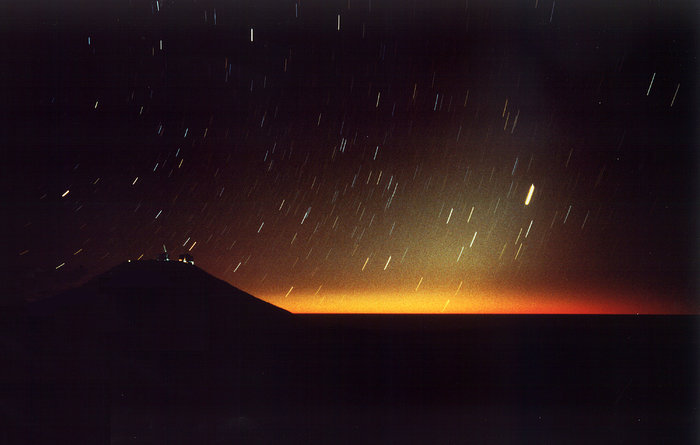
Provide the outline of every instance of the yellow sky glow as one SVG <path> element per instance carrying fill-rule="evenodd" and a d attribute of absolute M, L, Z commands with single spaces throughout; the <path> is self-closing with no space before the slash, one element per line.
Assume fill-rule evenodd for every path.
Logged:
<path fill-rule="evenodd" d="M 436 291 L 398 293 L 376 292 L 359 293 L 349 292 L 292 293 L 288 295 L 273 295 L 263 298 L 267 301 L 294 313 L 353 313 L 430 314 L 444 313 L 449 314 L 638 314 L 668 313 L 668 309 L 658 300 L 641 295 L 633 296 L 608 293 L 582 292 L 527 291 L 505 290 L 481 290 L 468 292 Z M 687 312 L 679 308 L 678 313 Z"/>

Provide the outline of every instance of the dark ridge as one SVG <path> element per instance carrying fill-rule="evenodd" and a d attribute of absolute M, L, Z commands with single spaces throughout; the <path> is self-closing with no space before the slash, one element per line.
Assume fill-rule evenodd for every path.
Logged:
<path fill-rule="evenodd" d="M 291 313 L 254 297 L 210 275 L 194 265 L 175 261 L 153 261 L 126 262 L 102 274 L 80 287 L 28 305 L 30 317 L 42 327 L 36 330 L 45 338 L 50 337 L 71 347 L 94 341 L 96 334 L 108 336 L 113 345 L 132 349 L 201 350 L 218 347 L 235 337 L 277 330 L 291 324 Z M 55 329 L 54 333 L 48 337 L 41 329 Z"/>
<path fill-rule="evenodd" d="M 232 304 L 244 311 L 257 314 L 270 313 L 290 315 L 289 312 L 261 300 L 234 287 L 227 283 L 212 276 L 194 265 L 177 261 L 165 261 L 148 260 L 125 262 L 98 276 L 79 288 L 63 292 L 52 298 L 43 300 L 35 305 L 39 311 L 82 301 L 90 295 L 98 298 L 132 295 L 153 298 L 167 294 L 171 300 L 176 301 L 188 298 L 197 298 L 202 301 L 218 301 L 228 298 Z"/>
<path fill-rule="evenodd" d="M 78 288 L 26 306 L 26 313 L 2 327 L 2 356 L 10 359 L 0 380 L 0 414 L 12 427 L 0 432 L 0 443 L 174 443 L 584 443 L 698 443 L 700 316 L 549 316 L 294 315 L 257 299 L 185 263 L 148 261 L 123 264 Z"/>

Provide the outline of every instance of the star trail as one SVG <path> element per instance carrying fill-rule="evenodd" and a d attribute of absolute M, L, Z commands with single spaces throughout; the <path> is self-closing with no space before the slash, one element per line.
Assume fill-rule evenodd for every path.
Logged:
<path fill-rule="evenodd" d="M 290 310 L 300 312 L 671 313 L 696 312 L 697 230 L 697 26 L 695 6 L 669 3 L 609 6 L 603 2 L 493 2 L 299 1 L 232 2 L 172 0 L 76 6 L 75 11 L 49 6 L 16 11 L 16 21 L 5 20 L 3 46 L 6 96 L 3 125 L 10 136 L 5 158 L 6 269 L 15 293 L 31 299 L 74 285 L 125 261 L 155 258 L 165 249 L 172 258 L 188 252 L 202 269 L 256 296 Z"/>

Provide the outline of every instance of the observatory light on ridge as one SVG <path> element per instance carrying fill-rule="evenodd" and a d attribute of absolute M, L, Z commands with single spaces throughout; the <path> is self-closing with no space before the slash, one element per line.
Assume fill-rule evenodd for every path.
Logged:
<path fill-rule="evenodd" d="M 528 193 L 524 204 L 527 206 L 530 202 L 535 189 L 534 184 L 531 184 L 530 188 Z"/>

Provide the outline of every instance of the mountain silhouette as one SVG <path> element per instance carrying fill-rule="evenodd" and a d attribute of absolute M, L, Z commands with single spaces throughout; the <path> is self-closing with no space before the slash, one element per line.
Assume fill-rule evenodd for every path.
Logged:
<path fill-rule="evenodd" d="M 272 394 L 286 394 L 291 381 L 277 364 L 295 351 L 298 323 L 291 313 L 254 297 L 210 275 L 194 265 L 181 262 L 153 261 L 125 262 L 74 289 L 25 305 L 23 316 L 4 329 L 3 350 L 18 371 L 9 373 L 5 381 L 13 383 L 14 395 L 4 402 L 0 398 L 0 413 L 14 422 L 16 431 L 8 437 L 20 443 L 116 443 L 122 427 L 110 432 L 109 425 L 123 408 L 130 412 L 148 406 L 178 406 L 183 403 L 207 406 L 225 400 L 248 409 L 261 397 L 269 402 L 280 398 Z M 170 443 L 189 443 L 181 438 Z M 241 421 L 241 428 L 246 429 L 249 422 Z"/>
<path fill-rule="evenodd" d="M 294 315 L 243 292 L 188 263 L 141 261 L 122 264 L 77 288 L 24 306 L 22 314 L 5 319 L 0 343 L 2 356 L 8 358 L 0 384 L 0 414 L 13 428 L 0 432 L 0 443 L 173 443 L 522 443 L 697 443 L 698 345 L 697 316 L 520 316 Z"/>
<path fill-rule="evenodd" d="M 119 265 L 81 286 L 29 305 L 29 311 L 35 321 L 39 321 L 43 328 L 54 329 L 53 338 L 71 341 L 71 347 L 95 340 L 95 336 L 108 336 L 115 346 L 139 349 L 204 350 L 237 336 L 254 336 L 288 327 L 291 322 L 291 313 L 254 297 L 208 274 L 195 266 L 180 261 L 130 261 Z"/>

